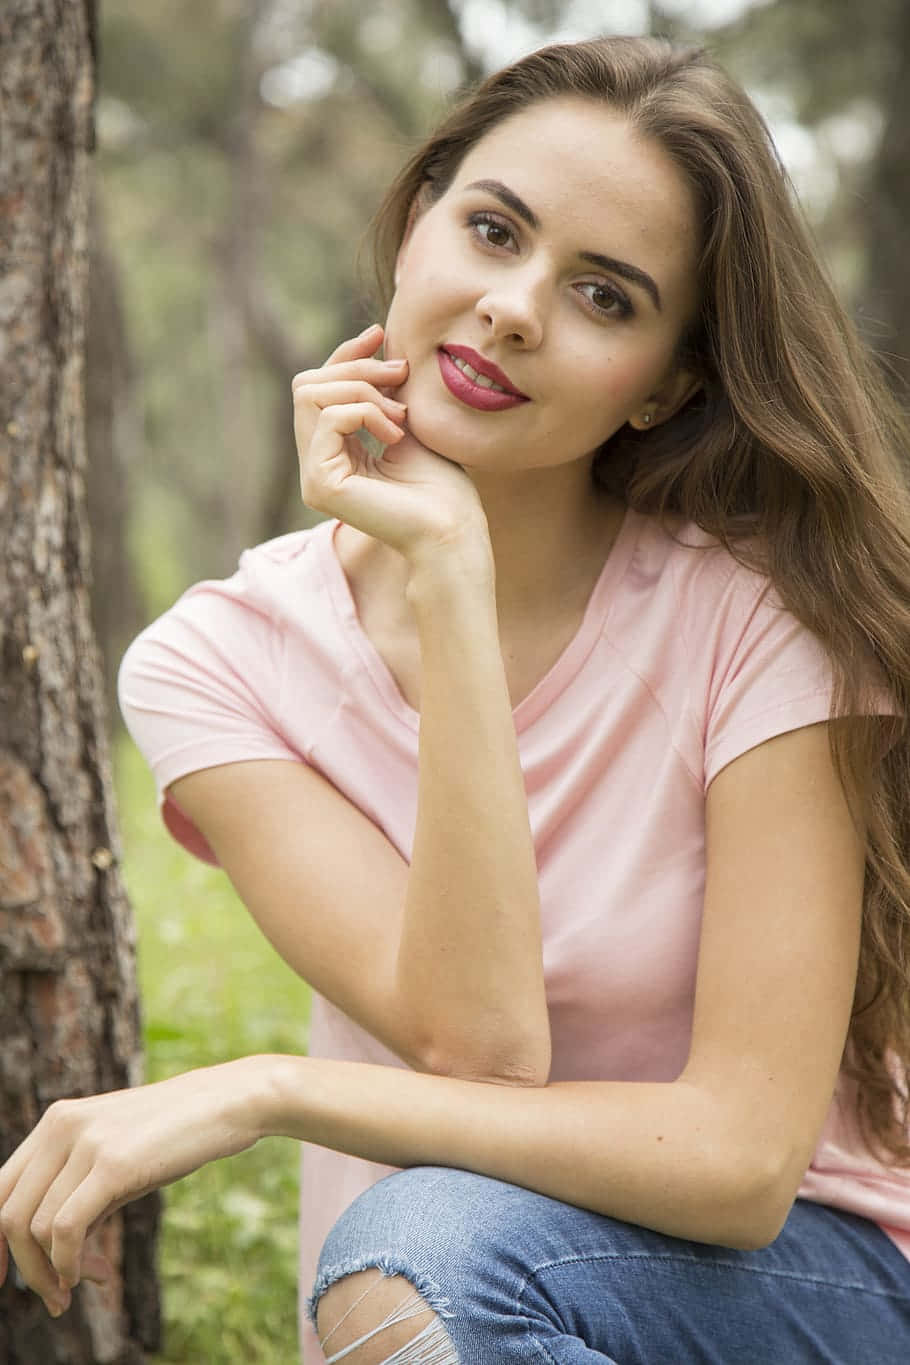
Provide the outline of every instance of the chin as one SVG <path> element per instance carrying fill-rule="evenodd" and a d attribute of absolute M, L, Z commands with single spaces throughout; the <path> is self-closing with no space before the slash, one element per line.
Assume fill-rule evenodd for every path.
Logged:
<path fill-rule="evenodd" d="M 407 426 L 410 433 L 424 447 L 451 460 L 459 461 L 455 448 L 457 444 L 452 438 L 452 415 L 440 412 L 436 405 L 408 398 Z"/>

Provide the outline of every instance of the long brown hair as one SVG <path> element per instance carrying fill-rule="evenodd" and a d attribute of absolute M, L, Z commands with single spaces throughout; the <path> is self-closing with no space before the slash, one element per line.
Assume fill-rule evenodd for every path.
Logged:
<path fill-rule="evenodd" d="M 701 49 L 678 49 L 659 39 L 606 38 L 546 47 L 491 76 L 461 102 L 405 166 L 382 203 L 372 228 L 377 279 L 384 302 L 391 296 L 393 263 L 418 191 L 436 199 L 447 190 L 469 148 L 506 118 L 546 98 L 580 96 L 606 102 L 670 154 L 694 190 L 702 231 L 700 316 L 679 342 L 680 360 L 699 373 L 703 388 L 675 417 L 651 432 L 622 428 L 596 453 L 594 480 L 645 513 L 680 513 L 718 539 L 736 558 L 770 576 L 784 605 L 821 640 L 833 663 L 835 684 L 829 728 L 834 759 L 855 818 L 866 828 L 867 856 L 860 963 L 844 1066 L 857 1083 L 858 1120 L 869 1145 L 883 1158 L 910 1164 L 907 1126 L 910 1055 L 910 501 L 907 478 L 908 437 L 899 410 L 828 282 L 766 127 L 747 95 Z M 883 722 L 869 721 L 868 687 L 875 674 L 897 705 L 883 757 Z"/>

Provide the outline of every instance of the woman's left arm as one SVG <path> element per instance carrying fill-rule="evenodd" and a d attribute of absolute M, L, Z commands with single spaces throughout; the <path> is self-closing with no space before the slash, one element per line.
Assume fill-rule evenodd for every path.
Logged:
<path fill-rule="evenodd" d="M 763 1246 L 778 1233 L 812 1155 L 833 1092 L 851 1012 L 859 945 L 864 854 L 830 758 L 827 729 L 822 723 L 772 739 L 735 760 L 714 779 L 707 796 L 707 876 L 690 1058 L 675 1082 L 574 1082 L 522 1089 L 350 1062 L 280 1056 L 246 1058 L 127 1092 L 57 1103 L 0 1171 L 0 1264 L 6 1237 L 25 1279 L 51 1304 L 60 1286 L 77 1284 L 86 1233 L 126 1201 L 269 1135 L 287 1135 L 392 1166 L 449 1165 L 492 1176 L 586 1208 L 685 1238 L 741 1247 Z"/>

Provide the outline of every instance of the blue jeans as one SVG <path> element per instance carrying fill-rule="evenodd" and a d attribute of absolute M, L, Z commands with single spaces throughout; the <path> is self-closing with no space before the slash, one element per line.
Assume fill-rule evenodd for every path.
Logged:
<path fill-rule="evenodd" d="M 455 1169 L 428 1167 L 407 1170 L 382 1180 L 353 1203 L 335 1225 L 324 1245 L 310 1309 L 333 1282 L 365 1268 L 405 1276 L 438 1316 L 424 1342 L 388 1359 L 459 1365 L 506 1365 L 535 1361 L 551 1365 L 866 1365 L 907 1365 L 910 1360 L 910 1263 L 876 1225 L 852 1214 L 797 1200 L 782 1232 L 772 1245 L 757 1251 L 739 1251 L 674 1238 L 570 1206 L 516 1186 Z"/>

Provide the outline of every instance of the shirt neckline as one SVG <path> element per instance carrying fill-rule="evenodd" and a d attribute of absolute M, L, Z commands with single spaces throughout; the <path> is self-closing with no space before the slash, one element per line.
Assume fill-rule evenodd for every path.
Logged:
<path fill-rule="evenodd" d="M 619 529 L 591 593 L 578 631 L 547 672 L 512 711 L 516 732 L 526 729 L 541 716 L 577 675 L 605 627 L 615 595 L 614 590 L 624 576 L 636 545 L 643 517 L 627 504 Z M 419 732 L 420 714 L 404 698 L 393 675 L 361 624 L 349 582 L 335 549 L 335 533 L 342 522 L 333 518 L 319 524 L 314 534 L 324 579 L 336 617 L 386 708 L 412 731 Z"/>

